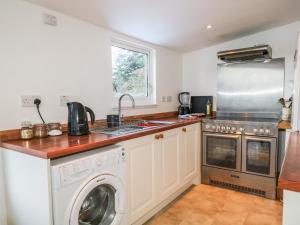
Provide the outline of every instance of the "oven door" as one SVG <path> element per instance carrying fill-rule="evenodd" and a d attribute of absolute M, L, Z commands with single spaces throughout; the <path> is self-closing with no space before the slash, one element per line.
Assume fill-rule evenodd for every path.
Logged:
<path fill-rule="evenodd" d="M 264 176 L 275 177 L 276 160 L 277 138 L 258 137 L 248 136 L 244 136 L 242 144 L 242 171 L 246 173 L 250 173 Z"/>
<path fill-rule="evenodd" d="M 215 167 L 228 169 L 238 171 L 240 171 L 241 167 L 241 135 L 221 134 L 203 132 L 203 165 Z"/>

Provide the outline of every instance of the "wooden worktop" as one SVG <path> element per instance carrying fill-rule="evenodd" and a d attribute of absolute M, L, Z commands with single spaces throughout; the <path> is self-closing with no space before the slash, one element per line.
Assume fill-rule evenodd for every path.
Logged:
<path fill-rule="evenodd" d="M 283 130 L 291 129 L 292 128 L 291 123 L 290 121 L 280 121 L 278 125 L 278 129 Z"/>
<path fill-rule="evenodd" d="M 35 156 L 42 158 L 49 159 L 56 158 L 92 149 L 97 148 L 127 140 L 172 129 L 200 122 L 203 119 L 199 118 L 184 120 L 179 120 L 177 117 L 163 118 L 162 120 L 172 121 L 176 122 L 174 124 L 157 127 L 134 133 L 124 135 L 116 136 L 110 136 L 103 134 L 96 133 L 92 133 L 88 135 L 78 136 L 68 136 L 65 132 L 62 136 L 43 138 L 44 139 L 21 140 L 16 140 L 6 141 L 0 142 L 0 147 L 16 151 Z"/>
<path fill-rule="evenodd" d="M 281 172 L 278 183 L 279 188 L 293 191 L 300 192 L 300 134 L 297 132 L 293 133 L 291 133 L 288 142 L 286 153 L 281 171 Z"/>

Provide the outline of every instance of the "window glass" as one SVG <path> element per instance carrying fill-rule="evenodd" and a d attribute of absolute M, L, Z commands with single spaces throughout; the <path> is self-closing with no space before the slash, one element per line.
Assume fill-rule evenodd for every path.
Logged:
<path fill-rule="evenodd" d="M 112 53 L 112 70 L 113 92 L 116 97 L 121 95 L 125 93 L 128 93 L 134 96 L 143 97 L 147 97 L 149 94 L 149 54 L 143 51 L 133 50 L 130 48 L 123 47 L 112 45 L 111 49 Z"/>

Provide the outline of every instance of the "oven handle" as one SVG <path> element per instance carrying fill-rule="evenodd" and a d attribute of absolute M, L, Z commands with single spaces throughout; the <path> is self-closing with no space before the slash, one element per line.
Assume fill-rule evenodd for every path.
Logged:
<path fill-rule="evenodd" d="M 260 141 L 260 140 L 268 142 L 269 140 L 269 142 L 276 141 L 276 138 L 272 137 L 268 138 L 264 137 L 259 137 L 255 136 L 257 137 L 249 136 L 244 136 L 245 140 L 252 140 L 256 141 L 254 140 Z"/>
<path fill-rule="evenodd" d="M 223 134 L 215 134 L 207 133 L 203 133 L 204 136 L 219 137 L 231 138 L 236 139 L 240 139 L 241 137 L 241 135 L 237 135 Z"/>

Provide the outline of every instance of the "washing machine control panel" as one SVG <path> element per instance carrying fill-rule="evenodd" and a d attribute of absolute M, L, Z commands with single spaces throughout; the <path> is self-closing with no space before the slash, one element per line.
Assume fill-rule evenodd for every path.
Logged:
<path fill-rule="evenodd" d="M 94 173 L 102 170 L 105 171 L 109 169 L 119 166 L 117 165 L 126 161 L 126 152 L 124 148 L 119 147 L 119 148 L 109 150 L 90 155 L 91 156 L 76 159 L 69 162 L 64 163 L 55 168 L 59 172 L 60 176 L 59 183 L 64 186 L 82 179 L 84 179 Z"/>
<path fill-rule="evenodd" d="M 124 148 L 121 148 L 117 150 L 119 151 L 110 151 L 98 156 L 94 159 L 95 165 L 98 169 L 100 168 L 104 168 L 116 165 L 125 161 L 126 161 L 126 153 Z"/>

